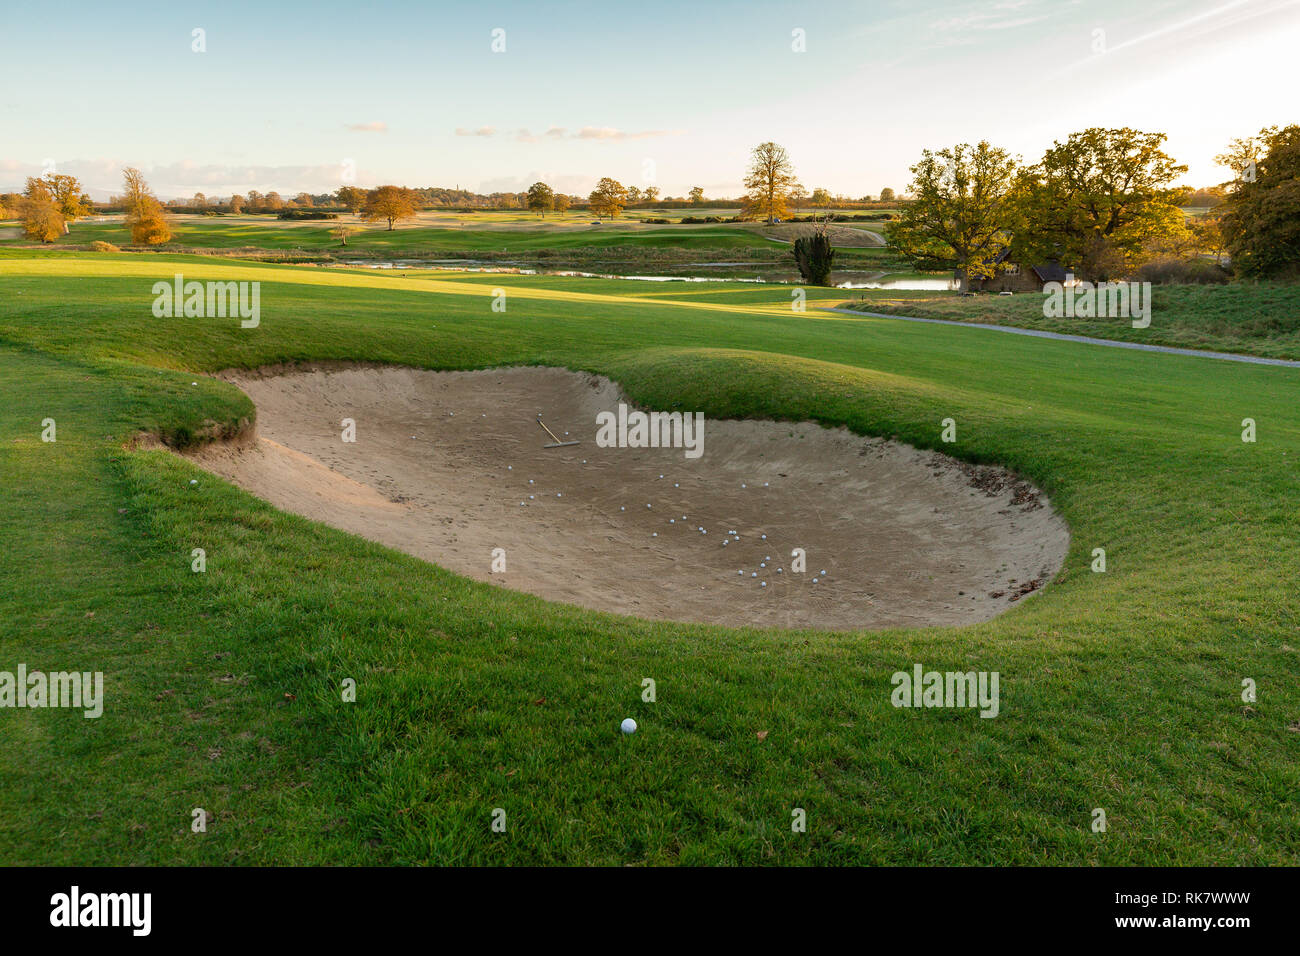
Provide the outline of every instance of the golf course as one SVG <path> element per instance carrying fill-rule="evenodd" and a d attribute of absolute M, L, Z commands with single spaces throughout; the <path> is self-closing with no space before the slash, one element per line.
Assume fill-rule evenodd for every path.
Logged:
<path fill-rule="evenodd" d="M 1295 596 L 1300 575 L 1300 369 L 1125 349 L 884 317 L 882 311 L 1043 329 L 1040 296 L 965 298 L 808 287 L 798 309 L 788 285 L 717 281 L 701 284 L 457 271 L 342 268 L 173 252 L 104 252 L 0 243 L 0 647 L 33 670 L 104 672 L 103 717 L 60 707 L 6 710 L 0 734 L 0 863 L 84 865 L 1295 865 L 1300 862 L 1300 623 Z M 809 424 L 946 456 L 965 466 L 1003 468 L 1044 495 L 1069 533 L 1055 576 L 985 619 L 955 626 L 844 628 L 730 626 L 598 610 L 512 588 L 467 574 L 272 505 L 184 456 L 257 434 L 258 407 L 231 379 L 285 373 L 407 369 L 440 371 L 560 369 L 608 380 L 635 407 L 703 414 L 706 423 L 759 422 L 793 460 Z M 1294 284 L 1159 288 L 1149 330 L 1122 321 L 1061 323 L 1058 329 L 1131 341 L 1298 359 Z M 997 673 L 1001 692 L 996 720 L 970 708 L 910 709 L 893 704 L 891 674 L 924 670 Z M 260 317 L 158 315 L 154 285 L 185 281 L 259 284 Z M 663 245 L 762 252 L 777 244 L 737 226 L 637 226 L 625 232 L 637 256 Z M 518 236 L 481 229 L 459 243 L 465 254 L 561 241 L 521 225 Z M 520 508 L 531 477 L 514 468 L 481 493 Z M 630 547 L 597 558 L 632 582 L 649 573 Z M 202 248 L 241 247 L 245 237 L 214 222 Z M 75 242 L 106 241 L 115 225 L 80 222 Z M 536 406 L 508 406 L 538 442 Z M 591 422 L 546 422 L 591 443 Z M 418 246 L 447 250 L 453 240 L 431 231 Z M 372 231 L 370 250 L 411 230 Z M 835 502 L 837 471 L 817 493 Z M 1223 314 L 1260 317 L 1244 330 Z"/>

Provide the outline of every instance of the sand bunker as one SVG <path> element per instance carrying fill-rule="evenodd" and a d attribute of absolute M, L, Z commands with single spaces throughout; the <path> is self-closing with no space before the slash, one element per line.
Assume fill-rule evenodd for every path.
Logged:
<path fill-rule="evenodd" d="M 650 618 L 744 626 L 837 629 L 956 625 L 989 619 L 1048 582 L 1060 566 L 1068 545 L 1068 530 L 1039 491 L 1001 469 L 972 467 L 935 453 L 806 423 L 706 420 L 702 456 L 689 460 L 681 448 L 597 447 L 596 416 L 625 400 L 609 380 L 559 369 L 515 368 L 474 372 L 435 372 L 397 368 L 228 375 L 257 405 L 257 436 L 186 453 L 193 461 L 283 509 L 383 543 L 471 577 L 574 605 Z M 552 450 L 536 421 L 539 412 L 560 438 L 582 443 Z M 795 574 L 791 552 L 806 551 L 806 572 Z M 355 421 L 355 443 L 343 441 L 343 419 Z M 493 572 L 493 551 L 504 548 L 505 572 Z"/>

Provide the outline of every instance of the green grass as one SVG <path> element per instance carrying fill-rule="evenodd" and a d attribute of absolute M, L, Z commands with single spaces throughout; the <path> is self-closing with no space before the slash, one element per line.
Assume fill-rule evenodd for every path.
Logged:
<path fill-rule="evenodd" d="M 666 287 L 615 281 L 453 274 L 375 275 L 186 257 L 0 253 L 0 668 L 105 670 L 106 714 L 96 722 L 59 710 L 0 711 L 0 863 L 812 863 L 1297 864 L 1300 694 L 1295 601 L 1300 384 L 1297 371 L 1140 353 L 789 308 L 789 289 L 746 286 Z M 308 359 L 374 361 L 442 368 L 544 363 L 610 374 L 638 401 L 723 415 L 814 420 L 938 448 L 941 418 L 957 419 L 960 442 L 943 449 L 971 461 L 1007 463 L 1045 487 L 1072 527 L 1072 543 L 1063 573 L 1041 594 L 993 621 L 967 628 L 860 633 L 780 632 L 655 623 L 583 611 L 460 578 L 419 560 L 278 511 L 163 451 L 126 452 L 122 442 L 140 429 L 181 436 L 252 414 L 246 397 L 201 372 Z M 262 326 L 242 331 L 235 320 L 154 319 L 149 285 L 180 270 L 188 277 L 262 280 Z M 1002 715 L 893 709 L 888 675 L 918 662 L 929 668 L 1000 671 Z M 207 835 L 189 832 L 194 806 L 216 815 Z M 1260 699 L 1248 709 L 1238 696 L 1243 677 L 1257 681 Z M 1092 548 L 1107 548 L 1108 573 L 1088 571 Z M 790 833 L 791 808 L 807 809 L 808 833 Z M 658 704 L 640 702 L 642 677 L 658 681 Z M 208 573 L 190 572 L 191 548 L 207 549 Z M 339 702 L 343 678 L 358 680 L 358 703 Z M 43 418 L 58 421 L 58 443 L 39 441 Z M 1258 421 L 1259 442 L 1240 441 L 1242 418 Z M 490 832 L 494 807 L 508 811 L 508 833 Z M 1106 808 L 1108 832 L 1091 833 L 1092 808 Z M 494 287 L 508 289 L 508 312 L 490 311 Z M 642 725 L 630 739 L 616 730 L 625 715 Z"/>
<path fill-rule="evenodd" d="M 634 226 L 619 224 L 565 228 L 502 229 L 419 226 L 389 230 L 382 226 L 368 226 L 349 238 L 347 246 L 342 248 L 327 224 L 287 224 L 191 218 L 176 226 L 172 240 L 162 248 L 181 247 L 210 249 L 329 250 L 344 258 L 349 250 L 371 250 L 412 254 L 422 250 L 462 253 L 550 248 L 561 250 L 627 244 L 689 248 L 766 248 L 768 242 L 750 230 L 729 226 Z M 121 246 L 130 245 L 129 231 L 120 222 L 77 222 L 55 246 L 79 245 L 101 240 Z"/>
<path fill-rule="evenodd" d="M 1300 283 L 1242 281 L 1220 286 L 1177 285 L 1152 287 L 1151 323 L 1147 329 L 1134 329 L 1129 318 L 1047 318 L 1043 316 L 1044 296 L 1036 293 L 1020 293 L 1010 296 L 983 294 L 967 297 L 945 292 L 903 292 L 884 290 L 854 291 L 852 307 L 865 311 L 985 324 L 995 324 L 1175 347 L 1226 351 L 1276 358 L 1300 359 Z"/>

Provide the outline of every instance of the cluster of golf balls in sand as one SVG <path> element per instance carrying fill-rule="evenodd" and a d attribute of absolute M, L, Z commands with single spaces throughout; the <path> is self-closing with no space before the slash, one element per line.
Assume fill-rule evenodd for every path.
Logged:
<path fill-rule="evenodd" d="M 756 569 L 748 572 L 748 578 L 756 583 L 760 589 L 767 589 L 769 581 L 759 579 L 772 575 L 785 575 L 785 567 L 778 563 L 772 568 L 773 557 L 766 553 Z M 686 529 L 707 537 L 709 529 L 700 524 L 691 524 L 687 514 L 671 516 L 665 520 L 672 530 Z M 742 540 L 740 533 L 731 527 L 722 536 L 720 547 L 725 548 Z M 824 569 L 810 579 L 813 584 L 821 584 L 828 574 Z M 536 494 L 529 494 L 526 500 L 520 500 L 519 505 L 523 508 L 536 499 Z M 767 533 L 757 532 L 758 541 L 767 542 Z M 645 510 L 654 512 L 654 502 L 645 502 Z M 750 490 L 749 482 L 740 482 L 741 490 Z M 619 505 L 619 512 L 626 514 L 628 505 Z M 536 487 L 535 479 L 528 478 L 527 486 Z M 746 577 L 746 570 L 742 568 L 737 571 L 739 577 Z M 659 531 L 650 531 L 650 538 L 660 537 Z M 666 480 L 666 474 L 658 473 L 657 480 Z M 771 482 L 763 481 L 760 487 L 769 488 Z M 673 482 L 673 489 L 680 489 L 680 482 Z M 555 498 L 563 498 L 563 492 L 555 492 Z M 507 465 L 507 471 L 513 472 L 513 465 Z M 587 465 L 587 460 L 582 458 L 581 465 Z"/>

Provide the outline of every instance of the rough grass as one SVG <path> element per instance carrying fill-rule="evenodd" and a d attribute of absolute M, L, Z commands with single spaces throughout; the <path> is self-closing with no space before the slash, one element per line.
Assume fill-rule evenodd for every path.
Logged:
<path fill-rule="evenodd" d="M 1044 318 L 1044 295 L 1023 292 L 1009 297 L 989 293 L 967 298 L 953 293 L 873 290 L 855 293 L 850 306 L 864 311 L 987 324 L 995 324 L 1169 346 L 1235 352 L 1277 358 L 1300 359 L 1300 283 L 1239 281 L 1223 286 L 1187 285 L 1154 286 L 1149 328 L 1134 329 L 1130 318 Z"/>
<path fill-rule="evenodd" d="M 731 863 L 1294 864 L 1300 861 L 1296 582 L 1300 376 L 1297 372 L 790 309 L 788 290 L 747 287 L 648 288 L 633 283 L 468 275 L 377 276 L 164 256 L 0 255 L 0 668 L 105 670 L 107 711 L 97 722 L 66 711 L 0 711 L 0 861 L 55 863 Z M 1004 616 L 973 628 L 865 633 L 775 632 L 654 623 L 587 612 L 470 581 L 357 538 L 279 512 L 163 451 L 125 452 L 127 435 L 235 423 L 252 411 L 242 394 L 200 372 L 326 358 L 451 368 L 538 362 L 608 373 L 639 401 L 724 415 L 811 419 L 937 448 L 942 418 L 958 421 L 957 456 L 1012 465 L 1047 489 L 1073 529 L 1071 550 L 1058 581 Z M 149 285 L 179 270 L 188 277 L 262 280 L 262 326 L 246 331 L 229 319 L 154 319 Z M 1001 715 L 891 707 L 889 674 L 919 662 L 927 668 L 1000 671 Z M 193 807 L 215 815 L 207 835 L 189 832 Z M 1106 547 L 1109 571 L 1089 572 L 1092 548 Z M 58 420 L 58 443 L 38 440 L 43 418 Z M 208 572 L 190 572 L 191 548 L 207 549 Z M 792 808 L 808 811 L 808 833 L 791 833 Z M 1259 442 L 1241 442 L 1240 421 L 1256 418 Z M 642 678 L 657 680 L 658 703 L 640 701 Z M 343 678 L 358 681 L 358 702 L 340 702 Z M 507 288 L 507 312 L 491 312 L 492 288 Z M 1243 705 L 1242 678 L 1258 682 L 1259 701 Z M 1090 832 L 1095 807 L 1107 810 L 1108 832 Z M 496 807 L 507 811 L 507 833 L 489 829 Z M 616 729 L 625 715 L 642 725 L 630 739 Z"/>

